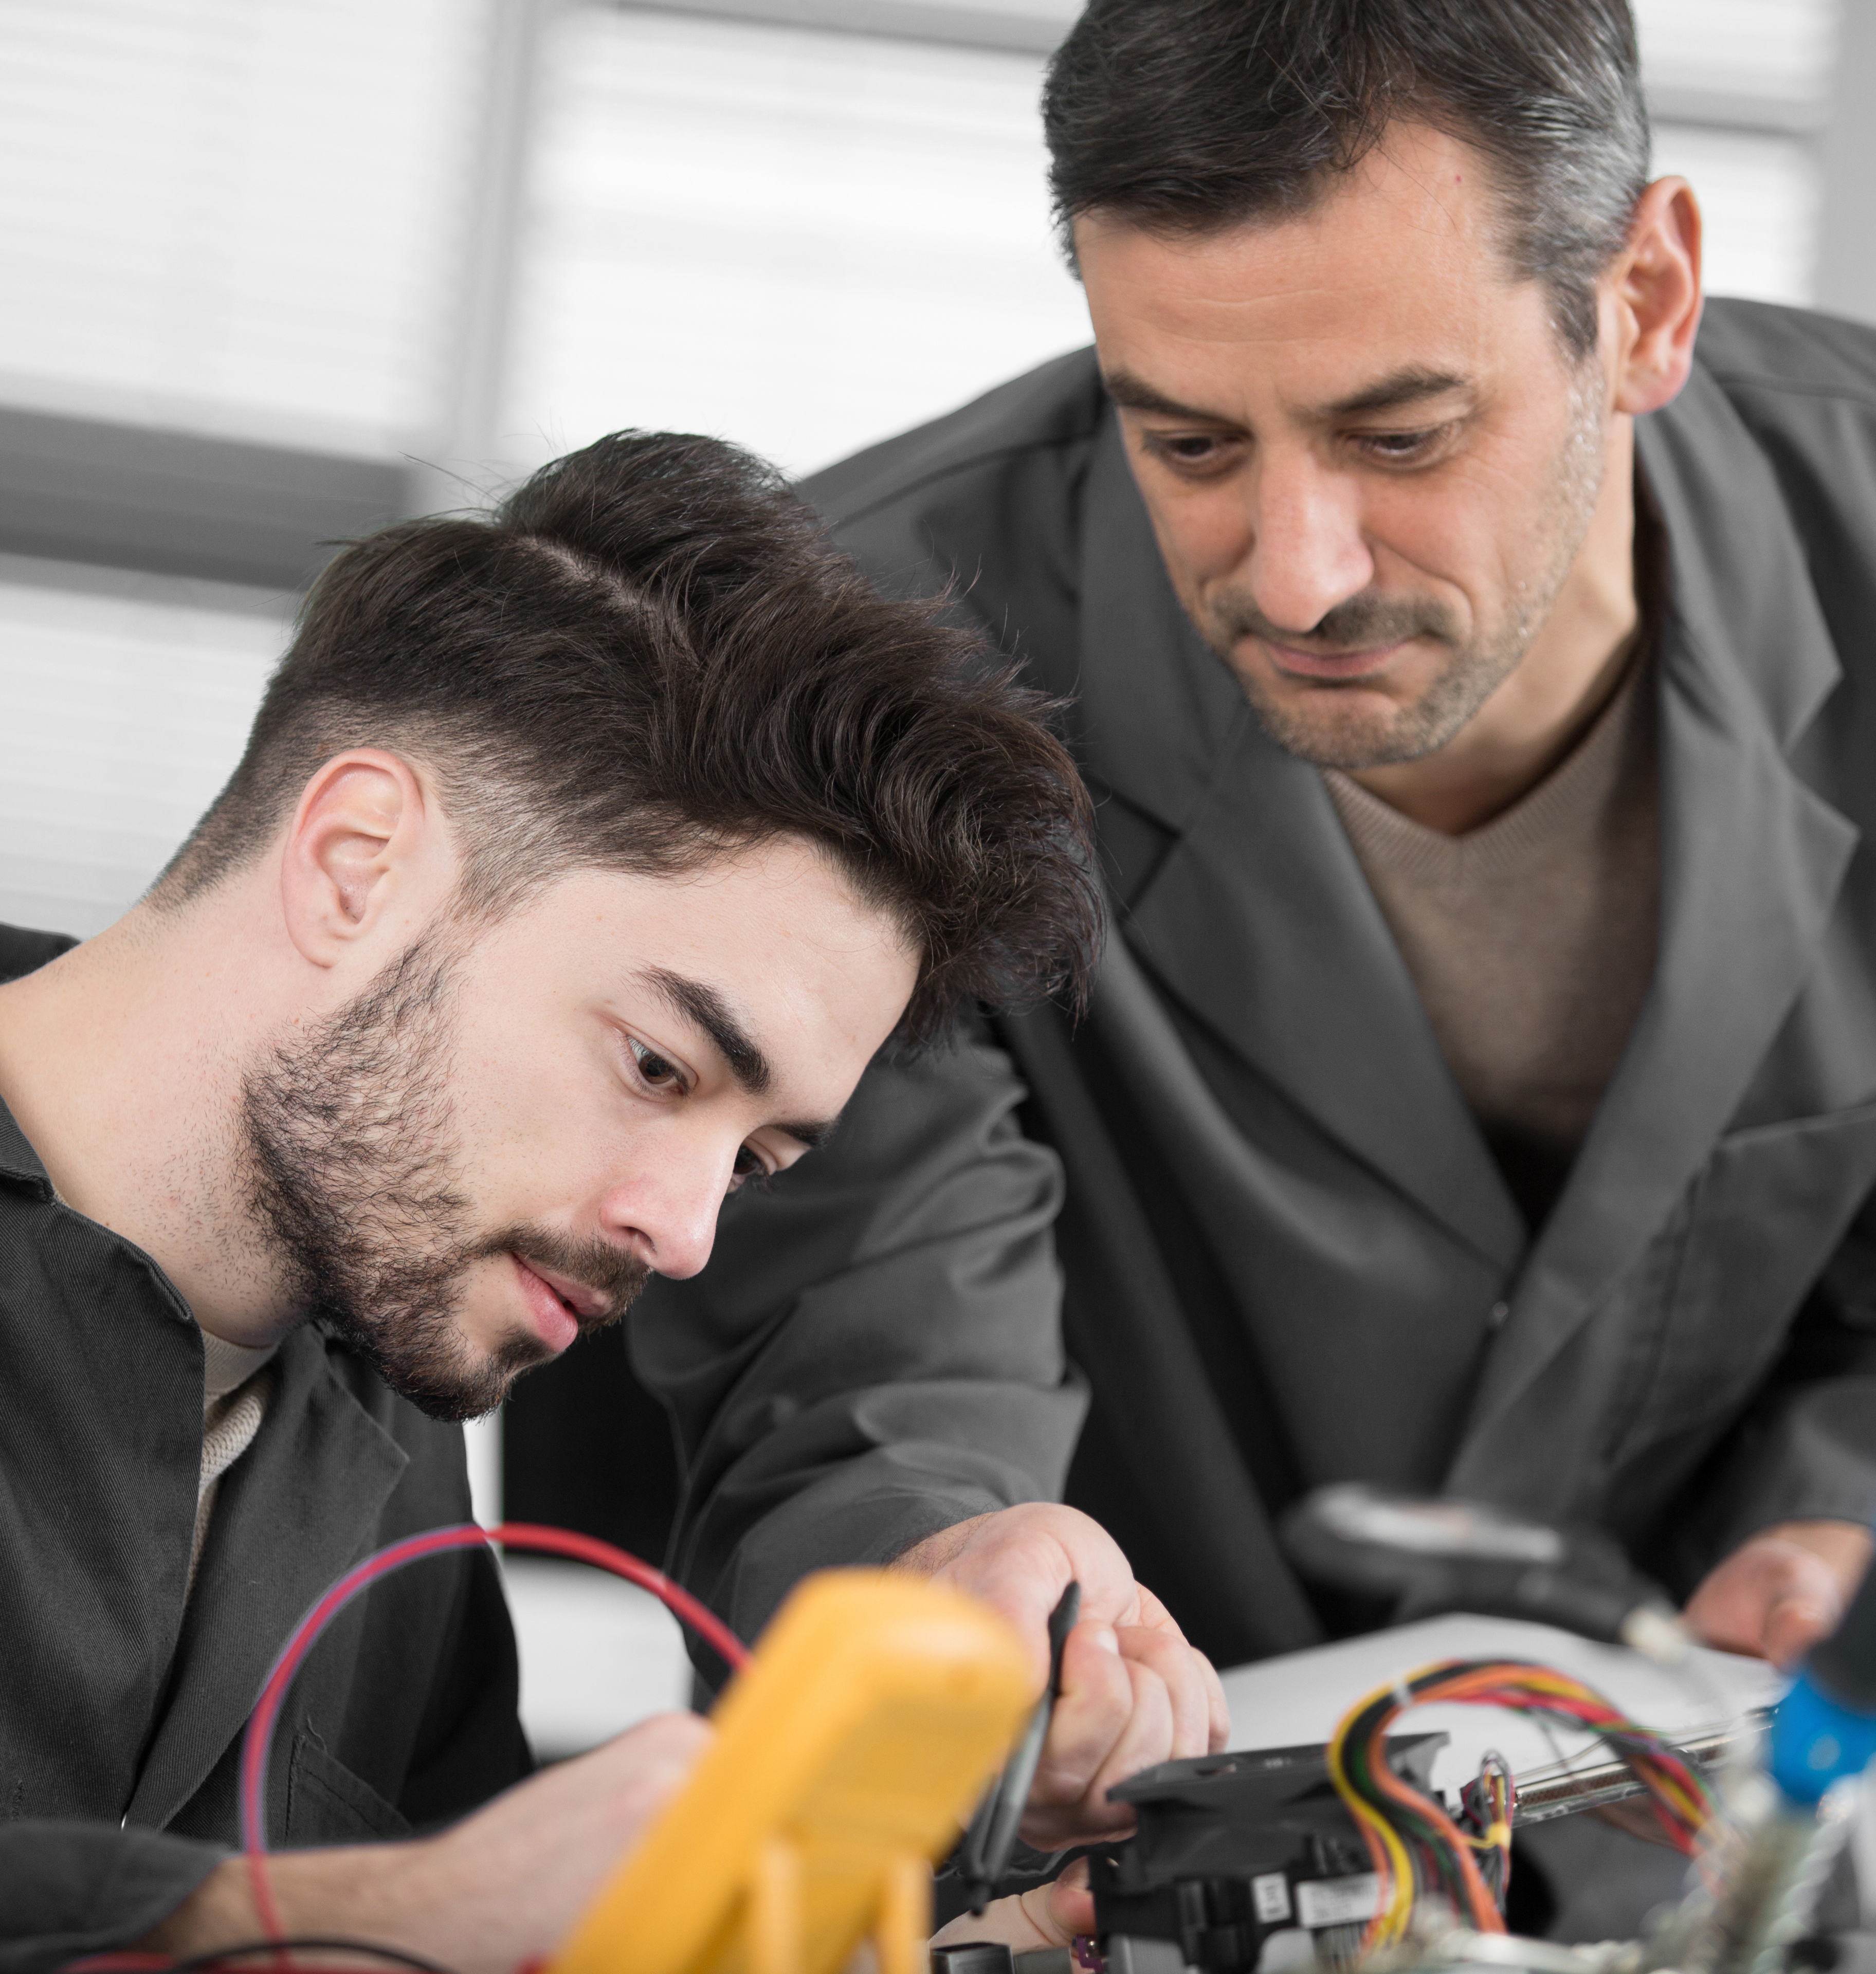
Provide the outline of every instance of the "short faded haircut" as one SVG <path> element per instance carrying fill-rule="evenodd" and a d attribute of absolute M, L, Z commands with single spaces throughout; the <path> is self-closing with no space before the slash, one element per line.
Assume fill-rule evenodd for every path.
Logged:
<path fill-rule="evenodd" d="M 499 916 L 565 872 L 582 867 L 676 877 L 733 850 L 789 835 L 820 847 L 866 903 L 891 916 L 920 956 L 919 981 L 899 1031 L 904 1041 L 934 1038 L 963 1005 L 1084 997 L 1101 926 L 1087 798 L 1068 753 L 1047 726 L 1051 710 L 933 605 L 881 597 L 769 468 L 726 443 L 700 437 L 624 431 L 544 467 L 489 515 L 405 521 L 345 547 L 312 587 L 231 779 L 152 890 L 153 907 L 175 909 L 249 863 L 275 838 L 320 766 L 348 748 L 376 746 L 422 763 L 435 779 L 465 859 L 457 907 L 471 916 Z"/>

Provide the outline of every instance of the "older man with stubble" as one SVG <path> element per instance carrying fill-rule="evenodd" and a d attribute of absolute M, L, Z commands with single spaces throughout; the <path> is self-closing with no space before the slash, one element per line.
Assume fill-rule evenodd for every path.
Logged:
<path fill-rule="evenodd" d="M 1271 1533 L 1281 1511 L 1312 1487 L 1341 1480 L 1466 1496 L 1609 1532 L 1671 1587 L 1708 1642 L 1785 1661 L 1829 1628 L 1868 1558 L 1876 1489 L 1876 333 L 1789 309 L 1701 300 L 1700 210 L 1686 181 L 1655 178 L 1626 0 L 1094 0 L 1052 60 L 1043 106 L 1057 215 L 1089 304 L 1095 343 L 818 477 L 807 490 L 885 591 L 944 597 L 1048 690 L 1076 695 L 1072 742 L 1097 802 L 1100 865 L 1117 929 L 1081 1026 L 1048 1009 L 986 1020 L 970 1064 L 930 1085 L 871 1069 L 854 1111 L 896 1120 L 895 1156 L 806 1175 L 821 1222 L 894 1231 L 853 1255 L 758 1204 L 698 1283 L 658 1285 L 641 1320 L 714 1323 L 727 1353 L 784 1306 L 801 1325 L 851 1323 L 887 1281 L 906 1322 L 886 1376 L 916 1379 L 929 1336 L 979 1336 L 975 1369 L 1006 1390 L 969 1443 L 987 1458 L 1018 1444 L 1034 1401 L 1011 1339 L 1064 1330 L 1094 1401 L 1065 1495 L 1108 1528 L 1197 1644 L 1223 1664 L 1300 1648 L 1388 1615 L 1299 1581 Z M 783 1414 L 722 1462 L 787 1465 L 792 1426 Z M 705 1502 L 683 1532 L 689 1554 L 717 1554 L 723 1537 Z M 1031 1204 L 1059 1169 L 1064 1200 L 1051 1225 Z M 966 1183 L 993 1157 L 1005 1204 Z M 653 1346 L 644 1369 L 674 1394 L 673 1366 Z"/>

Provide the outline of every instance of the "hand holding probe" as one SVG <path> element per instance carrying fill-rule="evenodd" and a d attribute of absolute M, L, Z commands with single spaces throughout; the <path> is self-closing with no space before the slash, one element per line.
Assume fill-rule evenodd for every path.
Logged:
<path fill-rule="evenodd" d="M 1061 1684 L 1062 1664 L 1066 1641 L 1078 1619 L 1081 1593 L 1079 1582 L 1069 1582 L 1048 1621 L 1050 1662 L 1048 1683 L 1017 1746 L 999 1779 L 983 1799 L 972 1818 L 959 1852 L 959 1867 L 966 1884 L 971 1912 L 981 1915 L 995 1887 L 1008 1867 L 1024 1807 L 1034 1780 Z"/>

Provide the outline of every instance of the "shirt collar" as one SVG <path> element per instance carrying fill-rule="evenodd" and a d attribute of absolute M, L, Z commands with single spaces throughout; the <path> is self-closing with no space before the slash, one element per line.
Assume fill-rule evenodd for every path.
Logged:
<path fill-rule="evenodd" d="M 3 1101 L 0 1099 L 0 1178 L 11 1179 L 27 1186 L 48 1203 L 57 1197 L 51 1180 L 41 1159 Z"/>

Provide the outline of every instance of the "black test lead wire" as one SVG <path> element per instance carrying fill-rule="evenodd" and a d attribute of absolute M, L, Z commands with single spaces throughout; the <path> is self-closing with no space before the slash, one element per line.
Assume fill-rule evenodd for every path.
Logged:
<path fill-rule="evenodd" d="M 1061 1690 L 1063 1655 L 1068 1637 L 1077 1622 L 1081 1596 L 1079 1582 L 1071 1581 L 1049 1618 L 1050 1669 L 1048 1683 L 1022 1740 L 999 1779 L 978 1807 L 960 1848 L 959 1861 L 972 1914 L 982 1914 L 995 1884 L 1007 1869 L 1023 1809 L 1032 1785 L 1053 1712 Z"/>

